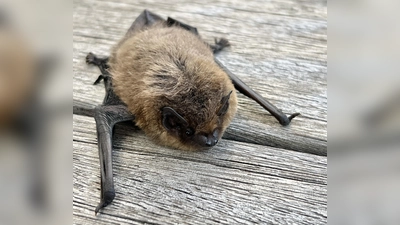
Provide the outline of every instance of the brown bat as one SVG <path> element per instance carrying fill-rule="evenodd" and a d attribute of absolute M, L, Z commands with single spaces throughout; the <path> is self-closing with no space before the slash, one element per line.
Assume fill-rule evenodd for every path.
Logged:
<path fill-rule="evenodd" d="M 102 73 L 94 84 L 104 79 L 106 94 L 103 105 L 96 107 L 94 116 L 96 121 L 101 172 L 101 201 L 94 213 L 111 203 L 115 196 L 112 171 L 112 129 L 115 124 L 123 121 L 132 120 L 150 137 L 159 144 L 185 150 L 193 150 L 210 148 L 216 145 L 233 118 L 237 108 L 237 100 L 235 88 L 247 96 L 255 100 L 277 118 L 282 125 L 288 125 L 292 119 L 300 113 L 295 113 L 288 117 L 278 109 L 251 89 L 222 65 L 213 55 L 230 44 L 226 39 L 221 39 L 213 45 L 206 44 L 198 34 L 197 29 L 171 18 L 165 20 L 145 9 L 133 23 L 123 39 L 114 47 L 109 58 L 99 58 L 90 52 L 86 59 L 88 64 L 98 65 Z"/>

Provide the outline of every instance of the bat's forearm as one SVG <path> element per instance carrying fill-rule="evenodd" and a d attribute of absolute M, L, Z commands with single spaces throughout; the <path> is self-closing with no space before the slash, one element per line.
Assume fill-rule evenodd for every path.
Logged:
<path fill-rule="evenodd" d="M 112 122 L 108 116 L 104 107 L 97 107 L 95 110 L 95 117 L 97 129 L 97 133 L 99 154 L 100 165 L 101 177 L 101 200 L 100 204 L 96 207 L 95 211 L 96 215 L 98 211 L 112 202 L 115 196 L 114 186 L 113 182 L 112 165 Z"/>
<path fill-rule="evenodd" d="M 97 130 L 98 144 L 100 164 L 101 176 L 101 200 L 98 206 L 96 207 L 95 211 L 96 215 L 98 211 L 112 202 L 115 196 L 115 192 L 114 188 L 112 166 L 112 133 L 113 127 L 116 123 L 133 119 L 133 116 L 129 113 L 124 105 L 104 105 L 95 108 L 95 117 Z"/>

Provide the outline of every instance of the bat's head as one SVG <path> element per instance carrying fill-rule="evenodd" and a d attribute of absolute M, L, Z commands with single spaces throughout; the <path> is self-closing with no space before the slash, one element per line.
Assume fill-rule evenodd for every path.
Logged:
<path fill-rule="evenodd" d="M 193 106 L 185 109 L 179 108 L 175 109 L 171 107 L 166 107 L 162 108 L 162 117 L 161 122 L 168 135 L 166 144 L 178 148 L 188 150 L 207 149 L 216 145 L 231 121 L 236 111 L 236 93 L 230 91 L 229 93 L 221 97 L 217 103 L 213 104 L 209 101 L 199 107 L 195 107 Z M 196 102 L 192 98 L 191 102 Z"/>

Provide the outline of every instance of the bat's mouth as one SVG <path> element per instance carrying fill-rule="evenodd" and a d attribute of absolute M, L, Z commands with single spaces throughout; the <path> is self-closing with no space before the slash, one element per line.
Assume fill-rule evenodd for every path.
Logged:
<path fill-rule="evenodd" d="M 213 149 L 215 146 L 216 145 L 209 147 L 204 147 L 204 146 L 199 148 L 198 150 L 201 151 L 207 151 Z"/>
<path fill-rule="evenodd" d="M 198 135 L 201 137 L 198 137 L 194 140 L 191 141 L 187 143 L 187 146 L 190 146 L 191 149 L 200 151 L 204 151 L 209 150 L 216 146 L 216 145 L 219 141 L 219 138 L 215 137 L 206 136 L 202 135 Z"/>

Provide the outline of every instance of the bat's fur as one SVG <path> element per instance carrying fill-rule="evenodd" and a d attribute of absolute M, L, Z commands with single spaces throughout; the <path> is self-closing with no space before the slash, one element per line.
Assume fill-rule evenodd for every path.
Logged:
<path fill-rule="evenodd" d="M 128 35 L 119 42 L 113 50 L 109 62 L 109 71 L 113 79 L 113 90 L 128 107 L 129 111 L 135 116 L 135 123 L 149 136 L 160 144 L 180 149 L 189 150 L 199 149 L 199 146 L 172 132 L 167 131 L 162 124 L 162 108 L 171 107 L 188 121 L 189 125 L 194 129 L 195 134 L 211 134 L 217 127 L 219 139 L 233 118 L 237 108 L 237 99 L 234 87 L 229 77 L 214 61 L 212 49 L 196 35 L 179 27 L 169 27 L 164 23 L 158 23 L 132 35 Z M 225 115 L 219 116 L 216 114 L 221 107 L 221 99 L 232 91 L 229 101 L 229 107 Z"/>

